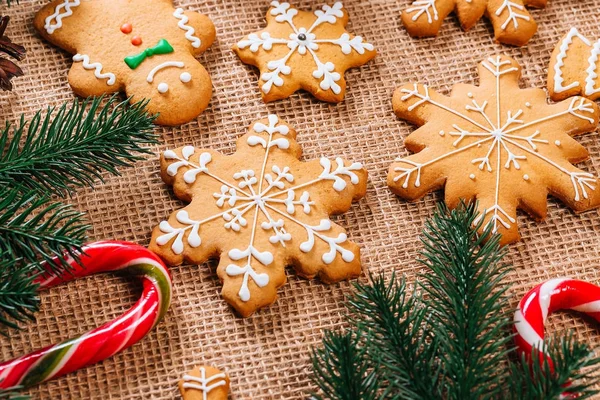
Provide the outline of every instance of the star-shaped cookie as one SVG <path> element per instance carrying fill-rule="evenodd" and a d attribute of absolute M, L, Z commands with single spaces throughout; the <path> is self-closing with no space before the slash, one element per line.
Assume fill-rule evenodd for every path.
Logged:
<path fill-rule="evenodd" d="M 430 191 L 445 188 L 445 202 L 453 208 L 462 200 L 476 200 L 486 226 L 491 224 L 493 231 L 502 234 L 502 244 L 519 240 L 516 217 L 517 209 L 523 209 L 537 219 L 543 219 L 547 212 L 547 194 L 554 195 L 578 213 L 600 206 L 600 191 L 597 178 L 592 174 L 576 168 L 571 164 L 586 160 L 590 155 L 572 136 L 594 131 L 597 127 L 599 111 L 595 103 L 580 97 L 575 97 L 556 104 L 547 104 L 546 93 L 541 88 L 519 89 L 521 68 L 513 59 L 502 56 L 493 56 L 479 64 L 480 86 L 457 84 L 449 97 L 438 94 L 424 85 L 412 84 L 397 89 L 393 97 L 393 109 L 399 117 L 421 126 L 404 141 L 407 149 L 417 154 L 397 160 L 389 169 L 388 184 L 395 193 L 408 200 L 417 200 Z"/>
<path fill-rule="evenodd" d="M 267 26 L 264 30 L 248 35 L 236 44 L 233 49 L 244 63 L 256 66 L 260 71 L 259 87 L 264 101 L 268 102 L 285 98 L 300 89 L 308 91 L 320 100 L 330 102 L 341 102 L 345 96 L 346 86 L 344 74 L 347 69 L 363 65 L 375 57 L 376 53 L 372 44 L 368 43 L 360 36 L 354 36 L 348 33 L 345 28 L 348 22 L 348 15 L 341 2 L 337 2 L 331 6 L 325 5 L 313 12 L 299 11 L 286 2 L 273 1 L 267 13 Z"/>
<path fill-rule="evenodd" d="M 275 301 L 277 288 L 286 282 L 285 267 L 292 264 L 298 274 L 307 278 L 319 277 L 323 282 L 330 283 L 358 276 L 361 270 L 358 246 L 349 240 L 343 228 L 330 220 L 329 216 L 347 211 L 352 203 L 365 195 L 367 174 L 360 163 L 349 163 L 339 157 L 334 160 L 324 158 L 307 162 L 300 162 L 301 149 L 295 140 L 296 132 L 271 114 L 268 119 L 256 122 L 247 134 L 239 138 L 236 153 L 231 156 L 187 146 L 174 151 L 166 151 L 161 157 L 161 174 L 164 181 L 174 187 L 175 196 L 191 204 L 174 213 L 154 229 L 150 249 L 163 258 L 168 264 L 177 265 L 183 262 L 199 264 L 213 257 L 220 259 L 217 273 L 224 285 L 222 295 L 243 316 L 248 316 L 258 309 Z"/>

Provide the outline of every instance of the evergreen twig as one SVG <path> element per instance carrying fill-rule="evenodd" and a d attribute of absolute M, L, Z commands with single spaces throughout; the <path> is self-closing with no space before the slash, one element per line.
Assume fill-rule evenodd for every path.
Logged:
<path fill-rule="evenodd" d="M 12 190 L 0 190 L 0 254 L 11 259 L 22 259 L 24 263 L 31 265 L 30 269 L 36 269 L 41 272 L 46 272 L 39 261 L 45 261 L 50 270 L 58 273 L 69 266 L 65 258 L 67 256 L 75 257 L 77 252 L 81 247 L 86 237 L 86 231 L 90 227 L 83 222 L 84 214 L 76 211 L 70 206 L 51 201 L 46 197 L 41 197 L 34 191 L 23 192 L 17 188 Z M 59 263 L 53 261 L 54 256 L 58 258 Z M 0 312 L 2 302 L 0 298 Z"/>
<path fill-rule="evenodd" d="M 500 247 L 498 235 L 491 235 L 492 225 L 488 225 L 483 234 L 477 234 L 483 228 L 484 220 L 476 224 L 477 212 L 475 204 L 463 205 L 451 211 L 441 202 L 435 217 L 426 223 L 423 241 L 424 247 L 422 263 L 432 271 L 423 275 L 426 308 L 431 311 L 431 329 L 439 344 L 438 355 L 445 385 L 445 399 L 493 399 L 503 388 L 500 384 L 501 377 L 495 373 L 505 358 L 507 345 L 512 341 L 512 337 L 504 333 L 511 324 L 511 311 L 506 305 L 505 294 L 508 286 L 502 282 L 509 270 L 502 260 L 506 253 L 505 249 Z"/>
<path fill-rule="evenodd" d="M 600 381 L 592 368 L 600 366 L 600 358 L 594 356 L 585 345 L 577 342 L 571 336 L 548 343 L 547 353 L 553 361 L 553 370 L 543 355 L 532 354 L 534 367 L 512 361 L 508 354 L 513 351 L 511 334 L 506 333 L 511 325 L 511 312 L 506 296 L 509 286 L 502 281 L 511 269 L 501 261 L 507 251 L 499 246 L 499 236 L 490 234 L 489 227 L 480 236 L 481 223 L 476 223 L 477 205 L 460 204 L 453 212 L 442 205 L 426 226 L 423 239 L 424 249 L 421 262 L 430 270 L 422 275 L 415 291 L 409 295 L 404 279 L 398 280 L 393 273 L 388 283 L 384 275 L 371 277 L 371 283 L 357 283 L 348 301 L 350 330 L 342 334 L 326 332 L 323 348 L 313 351 L 314 383 L 321 389 L 322 397 L 315 398 L 347 400 L 354 393 L 369 393 L 364 399 L 446 399 L 467 400 L 492 399 L 547 400 L 559 398 L 564 391 L 575 393 L 583 399 L 598 393 L 592 387 Z M 348 387 L 349 378 L 354 385 Z"/>
<path fill-rule="evenodd" d="M 4 254 L 0 254 L 0 324 L 17 329 L 17 325 L 13 321 L 23 322 L 27 319 L 33 320 L 33 313 L 38 311 L 39 305 L 37 294 L 39 285 L 34 283 L 35 275 L 27 268 L 17 268 L 17 261 Z"/>
<path fill-rule="evenodd" d="M 81 101 L 75 100 L 56 109 L 50 108 L 44 113 L 38 112 L 28 124 L 23 115 L 19 124 L 13 127 L 8 124 L 0 134 L 0 148 L 3 152 L 0 157 L 0 185 L 13 185 L 17 181 L 23 189 L 32 189 L 44 194 L 52 193 L 63 197 L 72 193 L 76 187 L 92 186 L 96 179 L 102 180 L 102 172 L 107 171 L 115 175 L 119 175 L 118 168 L 129 166 L 140 158 L 140 154 L 146 154 L 150 152 L 146 145 L 156 143 L 156 137 L 152 132 L 154 118 L 149 116 L 145 110 L 146 102 L 139 102 L 130 106 L 126 102 L 119 102 L 118 98 L 114 96 L 104 103 L 102 98 L 89 99 Z"/>

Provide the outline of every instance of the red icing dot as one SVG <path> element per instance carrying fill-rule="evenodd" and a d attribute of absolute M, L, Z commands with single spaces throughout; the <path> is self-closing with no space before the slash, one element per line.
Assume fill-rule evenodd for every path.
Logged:
<path fill-rule="evenodd" d="M 120 29 L 121 29 L 122 33 L 127 34 L 131 33 L 133 28 L 132 29 L 132 25 L 130 23 L 126 23 L 122 25 Z"/>
<path fill-rule="evenodd" d="M 140 46 L 143 42 L 141 37 L 139 36 L 135 36 L 131 39 L 131 43 L 136 46 Z"/>

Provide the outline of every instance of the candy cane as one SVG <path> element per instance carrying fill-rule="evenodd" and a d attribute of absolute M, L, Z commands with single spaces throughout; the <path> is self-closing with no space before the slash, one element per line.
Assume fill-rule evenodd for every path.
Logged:
<path fill-rule="evenodd" d="M 534 348 L 544 351 L 544 325 L 549 314 L 557 310 L 566 309 L 583 312 L 600 322 L 600 287 L 583 281 L 563 278 L 550 280 L 537 286 L 523 297 L 514 316 L 515 323 L 514 328 L 516 332 L 515 340 L 519 350 L 529 356 Z M 548 360 L 552 367 L 551 360 Z"/>
<path fill-rule="evenodd" d="M 143 292 L 141 297 L 133 307 L 120 317 L 80 336 L 0 364 L 0 389 L 10 389 L 18 386 L 27 387 L 58 377 L 103 360 L 131 346 L 143 338 L 162 319 L 169 307 L 171 298 L 171 281 L 170 274 L 161 260 L 150 251 L 138 245 L 125 242 L 108 241 L 94 243 L 85 247 L 78 263 L 71 259 L 69 263 L 74 269 L 70 272 L 58 277 L 54 274 L 49 278 L 39 278 L 40 289 L 46 289 L 82 277 L 102 272 L 113 272 L 120 271 L 128 275 L 138 277 L 143 283 Z"/>

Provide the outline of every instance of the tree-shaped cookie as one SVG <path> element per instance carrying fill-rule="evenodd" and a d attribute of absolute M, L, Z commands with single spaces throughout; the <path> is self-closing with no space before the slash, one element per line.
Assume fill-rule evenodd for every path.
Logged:
<path fill-rule="evenodd" d="M 455 11 L 464 30 L 470 30 L 485 14 L 490 20 L 494 29 L 495 38 L 498 42 L 518 46 L 524 46 L 537 31 L 537 25 L 525 7 L 541 8 L 546 6 L 548 0 L 415 0 L 402 14 L 401 18 L 403 23 L 411 36 L 422 37 L 437 36 L 444 20 L 451 12 Z"/>
<path fill-rule="evenodd" d="M 292 264 L 299 275 L 308 278 L 318 277 L 327 284 L 358 276 L 361 270 L 358 246 L 348 240 L 344 229 L 329 220 L 330 215 L 347 211 L 352 203 L 365 195 L 367 174 L 360 163 L 349 163 L 340 158 L 332 160 L 325 158 L 308 162 L 300 162 L 301 149 L 295 140 L 296 132 L 271 114 L 268 119 L 256 122 L 247 134 L 238 139 L 236 153 L 227 157 L 211 150 L 203 150 L 188 146 L 172 151 L 166 151 L 161 158 L 161 174 L 164 181 L 173 187 L 176 196 L 191 204 L 174 213 L 154 229 L 150 249 L 160 255 L 168 264 L 177 265 L 183 262 L 199 264 L 213 257 L 219 257 L 218 276 L 224 282 L 223 297 L 243 316 L 248 316 L 261 307 L 272 303 L 276 297 L 276 290 L 286 282 L 285 267 Z"/>
<path fill-rule="evenodd" d="M 73 64 L 68 76 L 70 84 L 76 94 L 84 97 L 124 91 L 134 101 L 149 99 L 148 110 L 153 113 L 160 113 L 156 123 L 167 125 L 178 125 L 193 120 L 208 106 L 212 92 L 211 80 L 206 70 L 195 58 L 204 52 L 215 40 L 215 28 L 209 18 L 198 13 L 173 8 L 172 0 L 54 0 L 37 13 L 34 22 L 36 28 L 44 38 L 74 55 Z"/>
<path fill-rule="evenodd" d="M 574 27 L 562 38 L 553 51 L 548 69 L 548 90 L 551 98 L 556 101 L 565 99 L 575 95 L 582 95 L 592 100 L 600 98 L 600 81 L 599 77 L 600 51 L 600 40 L 593 42 L 584 36 Z"/>
<path fill-rule="evenodd" d="M 344 74 L 347 69 L 360 66 L 374 58 L 376 53 L 372 44 L 365 42 L 361 36 L 354 36 L 348 33 L 345 28 L 348 22 L 348 15 L 341 2 L 337 2 L 331 6 L 325 5 L 313 12 L 299 11 L 286 2 L 271 1 L 271 7 L 267 13 L 267 26 L 264 30 L 250 34 L 237 43 L 233 48 L 244 63 L 253 65 L 259 68 L 260 74 L 259 84 L 263 99 L 267 102 L 285 98 L 300 89 L 306 90 L 320 100 L 330 102 L 338 102 L 344 99 L 346 86 Z"/>
<path fill-rule="evenodd" d="M 587 99 L 577 97 L 555 104 L 548 104 L 543 89 L 519 89 L 521 68 L 513 59 L 501 56 L 493 56 L 479 64 L 480 86 L 462 84 L 456 85 L 449 97 L 438 94 L 424 85 L 412 84 L 397 89 L 393 97 L 393 107 L 397 116 L 422 126 L 405 139 L 406 148 L 416 154 L 396 161 L 389 169 L 388 184 L 395 193 L 408 200 L 415 200 L 434 190 L 445 187 L 445 202 L 453 208 L 461 199 L 478 201 L 479 210 L 487 225 L 492 223 L 494 232 L 501 232 L 503 244 L 519 240 L 516 218 L 517 209 L 523 209 L 537 219 L 543 219 L 547 211 L 547 194 L 553 194 L 578 213 L 600 206 L 600 192 L 597 179 L 590 173 L 582 171 L 571 164 L 588 159 L 587 150 L 571 137 L 595 130 L 598 122 L 598 107 Z"/>

